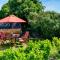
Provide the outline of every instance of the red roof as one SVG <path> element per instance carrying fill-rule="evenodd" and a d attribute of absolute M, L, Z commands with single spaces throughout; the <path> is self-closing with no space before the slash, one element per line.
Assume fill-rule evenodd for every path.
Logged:
<path fill-rule="evenodd" d="M 13 15 L 11 15 L 9 16 L 4 18 L 0 20 L 0 23 L 15 23 L 13 22 L 18 23 L 25 23 L 27 21 L 24 21 L 24 20 Z"/>

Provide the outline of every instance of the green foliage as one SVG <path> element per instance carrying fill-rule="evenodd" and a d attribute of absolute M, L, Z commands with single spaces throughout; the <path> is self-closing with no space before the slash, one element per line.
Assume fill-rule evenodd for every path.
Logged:
<path fill-rule="evenodd" d="M 21 18 L 26 19 L 27 19 L 28 15 L 29 17 L 30 12 L 34 12 L 38 13 L 42 11 L 43 9 L 42 3 L 37 0 L 27 0 L 29 1 L 25 0 L 9 0 L 7 4 L 3 5 L 2 10 L 3 11 L 4 11 L 6 16 L 9 15 L 13 14 Z"/>
<path fill-rule="evenodd" d="M 35 13 L 31 13 L 31 14 L 28 19 L 30 19 L 28 20 L 32 23 L 30 23 L 31 27 L 31 31 L 35 37 L 36 37 L 35 35 L 37 34 L 38 37 L 39 34 L 39 37 L 47 38 L 51 38 L 55 36 L 59 37 L 60 33 L 60 17 L 59 19 L 60 14 L 59 14 L 55 12 L 44 12 L 40 14 Z M 34 33 L 35 33 L 35 34 L 34 34 Z"/>
<path fill-rule="evenodd" d="M 28 46 L 27 48 L 22 47 L 16 48 L 10 48 L 3 51 L 0 51 L 0 60 L 52 60 L 50 59 L 56 60 L 54 59 L 59 60 L 60 58 L 60 51 L 59 53 L 60 49 L 60 42 L 59 44 L 60 40 L 60 37 L 59 39 L 56 37 L 55 36 L 52 40 L 52 43 L 51 41 L 47 39 L 42 41 L 40 40 L 36 41 L 30 40 L 29 39 Z"/>

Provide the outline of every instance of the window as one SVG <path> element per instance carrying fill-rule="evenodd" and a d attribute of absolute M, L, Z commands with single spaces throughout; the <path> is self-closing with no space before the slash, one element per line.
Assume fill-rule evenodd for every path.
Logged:
<path fill-rule="evenodd" d="M 0 24 L 0 29 L 6 29 L 17 28 L 21 28 L 21 24 L 19 23 L 5 23 L 3 24 L 4 23 Z"/>

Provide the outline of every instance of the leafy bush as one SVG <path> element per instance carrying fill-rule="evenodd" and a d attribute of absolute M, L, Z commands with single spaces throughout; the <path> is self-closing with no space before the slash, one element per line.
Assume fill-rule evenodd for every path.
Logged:
<path fill-rule="evenodd" d="M 48 12 L 44 12 L 40 14 L 32 13 L 31 14 L 29 17 L 29 21 L 31 21 L 30 26 L 31 24 L 31 35 L 36 38 L 37 37 L 47 38 L 51 38 L 55 36 L 58 37 L 60 36 L 60 17 L 59 19 L 60 14 L 59 14 L 55 12 L 49 12 L 51 11 Z"/>
<path fill-rule="evenodd" d="M 26 48 L 22 47 L 16 48 L 12 48 L 12 47 L 3 51 L 0 51 L 0 60 L 52 60 L 50 59 L 56 60 L 60 60 L 60 37 L 59 39 L 56 37 L 55 36 L 52 40 L 52 42 L 49 40 L 48 39 L 44 40 L 40 41 L 42 40 L 35 41 L 31 40 L 30 39 L 27 45 L 29 46 Z"/>

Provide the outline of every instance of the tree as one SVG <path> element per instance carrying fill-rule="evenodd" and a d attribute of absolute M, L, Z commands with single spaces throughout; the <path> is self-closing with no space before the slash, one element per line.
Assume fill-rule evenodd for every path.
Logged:
<path fill-rule="evenodd" d="M 31 12 L 34 12 L 39 13 L 43 11 L 43 7 L 42 3 L 37 0 L 27 0 L 29 1 L 25 0 L 26 1 L 22 0 L 9 0 L 8 3 L 3 6 L 2 9 L 5 13 L 5 14 L 9 15 L 13 14 L 18 16 L 19 17 L 24 19 L 27 20 L 27 18 Z"/>
<path fill-rule="evenodd" d="M 51 38 L 55 36 L 59 37 L 60 35 L 60 16 L 59 18 L 60 14 L 53 11 L 49 12 L 51 11 L 46 11 L 48 12 L 43 12 L 38 14 L 34 13 L 31 13 L 31 14 L 28 19 L 30 19 L 28 20 L 32 23 L 30 23 L 32 31 L 31 30 L 33 37 L 37 37 L 41 38 L 39 37 L 46 38 Z M 35 33 L 35 34 L 34 35 L 34 33 Z"/>

